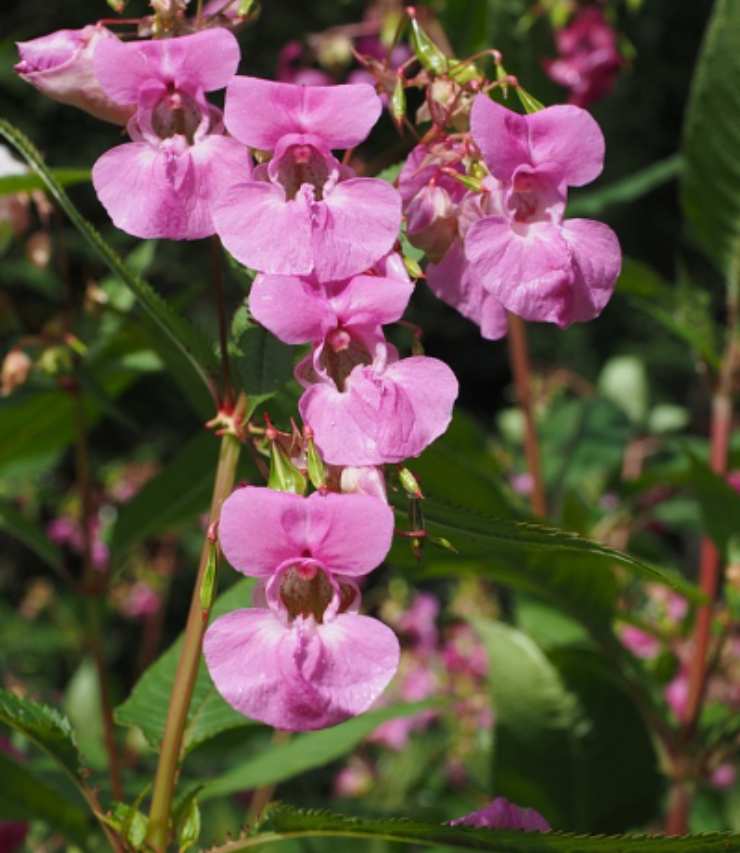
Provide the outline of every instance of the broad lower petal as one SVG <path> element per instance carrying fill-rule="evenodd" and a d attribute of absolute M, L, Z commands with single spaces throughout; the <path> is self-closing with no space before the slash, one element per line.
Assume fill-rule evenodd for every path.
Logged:
<path fill-rule="evenodd" d="M 329 303 L 322 287 L 299 277 L 261 274 L 254 279 L 249 297 L 249 308 L 254 318 L 282 341 L 289 344 L 299 344 L 323 340 L 326 332 L 335 326 L 336 316 Z"/>
<path fill-rule="evenodd" d="M 575 275 L 572 287 L 571 303 L 568 322 L 583 322 L 588 321 L 599 315 L 610 299 L 621 269 L 621 248 L 617 237 L 613 230 L 603 223 L 582 219 L 573 219 L 563 222 L 561 233 L 572 250 Z"/>
<path fill-rule="evenodd" d="M 202 238 L 215 232 L 211 218 L 207 178 L 199 174 L 189 150 L 155 148 L 145 143 L 128 143 L 111 149 L 99 158 L 93 166 L 92 179 L 98 197 L 116 226 L 134 236 L 146 239 L 163 238 L 180 240 Z"/>
<path fill-rule="evenodd" d="M 238 76 L 228 86 L 225 109 L 226 125 L 230 132 L 246 144 L 256 148 L 273 150 L 282 136 L 293 133 L 312 133 L 321 137 L 330 148 L 341 149 L 353 147 L 366 137 L 382 112 L 382 104 L 373 87 L 366 84 L 350 84 L 331 86 L 304 86 L 296 84 L 275 82 L 254 77 Z"/>
<path fill-rule="evenodd" d="M 527 320 L 553 322 L 559 325 L 567 325 L 571 289 L 574 275 L 571 250 L 557 226 L 543 223 L 527 226 L 519 234 L 506 220 L 490 216 L 470 226 L 465 239 L 465 253 L 470 263 L 472 274 L 505 308 Z"/>
<path fill-rule="evenodd" d="M 393 514 L 388 504 L 378 498 L 359 494 L 323 494 L 315 492 L 307 499 L 308 521 L 308 544 L 312 556 L 334 573 L 350 576 L 358 576 L 366 574 L 378 566 L 386 556 L 391 547 L 394 523 Z"/>
<path fill-rule="evenodd" d="M 505 336 L 507 332 L 507 324 L 506 311 L 498 300 L 481 286 L 478 280 L 471 273 L 464 253 L 462 240 L 458 239 L 452 245 L 439 264 L 428 264 L 426 272 L 426 280 L 429 286 L 437 296 L 465 317 L 478 325 L 484 339 L 496 340 Z"/>
<path fill-rule="evenodd" d="M 446 431 L 452 417 L 453 406 L 458 394 L 459 386 L 456 377 L 448 365 L 438 359 L 422 356 L 415 356 L 402 359 L 390 365 L 385 372 L 385 376 L 404 391 L 413 409 L 413 426 L 405 441 L 387 449 L 388 453 L 403 454 L 400 458 L 417 457 L 425 448 Z"/>
<path fill-rule="evenodd" d="M 322 208 L 321 214 L 314 223 L 312 241 L 315 274 L 320 281 L 339 280 L 368 269 L 390 250 L 397 239 L 401 220 L 401 200 L 397 191 L 385 181 L 369 178 L 358 178 L 340 182 L 316 208 Z"/>
<path fill-rule="evenodd" d="M 224 554 L 232 566 L 239 571 L 250 576 L 259 577 L 270 576 L 281 563 L 294 557 L 298 559 L 308 544 L 308 527 L 307 500 L 301 496 L 260 487 L 247 486 L 234 491 L 223 503 L 219 523 L 219 541 Z"/>
<path fill-rule="evenodd" d="M 555 105 L 527 116 L 532 161 L 536 165 L 555 164 L 560 175 L 569 186 L 580 186 L 590 183 L 600 174 L 603 168 L 605 145 L 604 136 L 597 122 L 585 109 L 571 105 Z"/>
<path fill-rule="evenodd" d="M 488 95 L 479 94 L 474 101 L 471 113 L 471 129 L 474 140 L 480 149 L 491 172 L 498 180 L 509 181 L 516 167 L 522 164 L 531 164 L 527 118 L 512 111 L 493 101 Z"/>
<path fill-rule="evenodd" d="M 311 240 L 311 210 L 305 198 L 299 194 L 295 199 L 287 201 L 281 188 L 270 183 L 258 181 L 251 181 L 233 185 L 217 199 L 212 210 L 215 228 L 227 250 L 246 266 L 264 273 L 294 275 L 307 275 L 313 270 L 313 252 Z"/>

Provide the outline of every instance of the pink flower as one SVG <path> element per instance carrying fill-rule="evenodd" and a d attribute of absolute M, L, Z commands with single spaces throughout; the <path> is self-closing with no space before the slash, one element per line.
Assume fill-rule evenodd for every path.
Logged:
<path fill-rule="evenodd" d="M 386 344 L 377 344 L 372 363 L 358 363 L 340 382 L 342 374 L 333 376 L 315 361 L 318 349 L 314 349 L 314 366 L 319 380 L 314 382 L 302 380 L 306 389 L 299 402 L 299 410 L 304 421 L 313 431 L 317 445 L 326 461 L 336 465 L 376 465 L 399 462 L 418 455 L 448 428 L 458 390 L 457 380 L 448 366 L 437 359 L 421 356 L 399 359 L 394 348 Z"/>
<path fill-rule="evenodd" d="M 735 784 L 737 774 L 735 766 L 730 763 L 725 763 L 716 767 L 712 772 L 710 778 L 710 785 L 716 789 L 723 790 L 732 788 Z"/>
<path fill-rule="evenodd" d="M 451 629 L 447 640 L 441 651 L 442 660 L 448 672 L 469 675 L 478 679 L 484 679 L 488 672 L 488 659 L 486 651 L 469 625 L 463 624 L 457 624 Z"/>
<path fill-rule="evenodd" d="M 386 486 L 382 468 L 375 466 L 349 466 L 341 469 L 340 478 L 340 492 L 345 493 L 357 493 L 372 496 L 387 502 Z"/>
<path fill-rule="evenodd" d="M 29 41 L 17 43 L 20 59 L 14 69 L 25 81 L 33 85 L 52 100 L 77 107 L 100 119 L 117 124 L 126 124 L 133 111 L 133 106 L 119 103 L 108 96 L 97 79 L 93 65 L 93 58 L 97 48 L 101 43 L 118 42 L 117 37 L 103 26 L 90 25 L 78 30 L 61 30 Z"/>
<path fill-rule="evenodd" d="M 615 31 L 605 19 L 601 10 L 594 5 L 580 10 L 568 26 L 556 32 L 555 39 L 559 57 L 555 59 L 544 60 L 543 64 L 546 72 L 553 81 L 570 89 L 569 103 L 584 107 L 610 93 L 623 61 L 618 49 Z"/>
<path fill-rule="evenodd" d="M 609 301 L 621 266 L 621 251 L 615 233 L 603 223 L 582 219 L 563 220 L 568 186 L 583 186 L 596 178 L 603 167 L 604 141 L 598 125 L 588 113 L 576 106 L 554 106 L 526 116 L 514 113 L 481 94 L 474 101 L 471 117 L 472 134 L 493 177 L 501 183 L 503 202 L 501 211 L 472 223 L 465 237 L 465 254 L 479 283 L 510 311 L 528 320 L 553 322 L 562 327 L 595 318 Z"/>
<path fill-rule="evenodd" d="M 622 644 L 637 657 L 647 659 L 651 659 L 657 656 L 661 648 L 661 642 L 657 637 L 629 624 L 625 624 L 619 628 L 619 633 Z"/>
<path fill-rule="evenodd" d="M 535 810 L 521 807 L 502 797 L 497 797 L 485 808 L 449 822 L 450 826 L 469 826 L 483 828 L 546 832 L 550 831 L 551 827 L 544 817 Z"/>
<path fill-rule="evenodd" d="M 235 140 L 224 135 L 221 112 L 206 101 L 204 93 L 224 87 L 236 71 L 239 60 L 239 46 L 233 35 L 225 29 L 213 28 L 183 37 L 124 43 L 106 39 L 95 52 L 94 69 L 107 95 L 118 104 L 135 106 L 136 111 L 127 128 L 133 141 L 113 148 L 96 161 L 91 175 L 98 197 L 117 227 L 140 238 L 198 239 L 215 233 L 210 206 L 224 182 L 232 181 L 234 175 L 249 174 L 251 167 L 247 151 Z"/>
<path fill-rule="evenodd" d="M 397 689 L 398 698 L 407 703 L 420 702 L 433 696 L 439 686 L 437 677 L 426 661 L 405 653 L 401 666 L 400 683 Z M 426 729 L 437 716 L 437 711 L 429 709 L 414 714 L 385 721 L 372 732 L 368 740 L 399 752 L 406 745 L 412 732 Z"/>
<path fill-rule="evenodd" d="M 682 665 L 680 670 L 666 687 L 664 693 L 666 701 L 678 720 L 683 720 L 687 709 L 689 688 L 689 681 L 688 670 L 686 666 Z"/>
<path fill-rule="evenodd" d="M 217 201 L 213 212 L 217 230 L 226 248 L 241 262 L 261 272 L 285 275 L 314 275 L 322 282 L 342 279 L 368 268 L 390 250 L 396 239 L 400 222 L 400 200 L 396 191 L 385 181 L 369 178 L 357 178 L 331 154 L 332 149 L 352 148 L 364 139 L 379 116 L 382 106 L 379 98 L 369 85 L 302 86 L 239 76 L 227 88 L 225 120 L 230 133 L 250 147 L 273 152 L 270 162 L 257 168 L 252 181 L 247 173 L 244 180 L 229 187 Z"/>
<path fill-rule="evenodd" d="M 438 598 L 431 593 L 421 592 L 415 595 L 410 605 L 401 617 L 398 623 L 399 629 L 412 637 L 417 647 L 426 651 L 432 651 L 436 646 L 438 638 L 438 633 L 436 621 L 439 613 L 440 607 Z"/>
<path fill-rule="evenodd" d="M 161 603 L 160 595 L 150 585 L 143 581 L 138 581 L 129 591 L 128 596 L 124 606 L 126 614 L 133 618 L 141 618 L 157 612 Z"/>
<path fill-rule="evenodd" d="M 372 769 L 367 762 L 356 756 L 352 756 L 345 767 L 338 772 L 334 779 L 334 792 L 336 797 L 360 797 L 368 793 L 372 787 L 374 781 Z"/>
<path fill-rule="evenodd" d="M 234 492 L 223 504 L 218 534 L 225 556 L 238 571 L 261 579 L 257 600 L 267 606 L 238 610 L 216 620 L 207 630 L 204 641 L 204 654 L 211 677 L 224 699 L 241 713 L 282 729 L 297 731 L 325 728 L 366 710 L 382 693 L 398 667 L 400 650 L 394 633 L 380 621 L 357 613 L 360 597 L 356 579 L 377 567 L 390 549 L 394 516 L 386 503 L 368 496 L 313 493 L 309 498 L 247 486 Z"/>

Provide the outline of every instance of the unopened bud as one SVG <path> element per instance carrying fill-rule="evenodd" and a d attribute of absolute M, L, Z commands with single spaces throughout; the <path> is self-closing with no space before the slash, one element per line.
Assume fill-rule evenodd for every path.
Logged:
<path fill-rule="evenodd" d="M 318 490 L 326 489 L 327 477 L 326 467 L 316 447 L 312 436 L 308 436 L 306 442 L 306 463 L 308 476 L 312 485 Z"/>
<path fill-rule="evenodd" d="M 214 593 L 216 576 L 218 563 L 218 546 L 216 542 L 211 539 L 211 528 L 209 528 L 208 541 L 208 553 L 206 565 L 200 589 L 200 605 L 203 612 L 207 614 L 212 605 Z"/>
<path fill-rule="evenodd" d="M 305 494 L 307 486 L 306 478 L 290 459 L 276 439 L 270 442 L 270 472 L 267 484 L 268 488 L 280 491 L 303 495 Z"/>
<path fill-rule="evenodd" d="M 517 85 L 516 91 L 520 101 L 527 114 L 531 114 L 539 111 L 545 108 L 545 105 L 526 91 L 523 87 Z"/>
<path fill-rule="evenodd" d="M 14 348 L 7 353 L 3 361 L 0 382 L 0 392 L 3 397 L 10 395 L 15 388 L 22 386 L 27 380 L 33 365 L 31 358 L 22 350 L 18 348 Z"/>
<path fill-rule="evenodd" d="M 69 349 L 64 346 L 53 346 L 44 350 L 38 360 L 38 367 L 44 372 L 51 376 L 55 377 L 61 374 L 70 372 L 72 368 L 72 357 Z"/>
<path fill-rule="evenodd" d="M 425 69 L 439 75 L 446 74 L 448 66 L 448 60 L 445 55 L 419 24 L 413 7 L 408 7 L 407 11 L 411 21 L 411 46 L 417 58 Z"/>
<path fill-rule="evenodd" d="M 397 127 L 400 128 L 402 125 L 406 115 L 406 97 L 404 81 L 403 77 L 399 75 L 397 78 L 390 101 L 390 113 Z"/>
<path fill-rule="evenodd" d="M 402 467 L 399 471 L 399 482 L 410 498 L 422 499 L 424 497 L 417 480 L 413 473 L 407 467 Z"/>

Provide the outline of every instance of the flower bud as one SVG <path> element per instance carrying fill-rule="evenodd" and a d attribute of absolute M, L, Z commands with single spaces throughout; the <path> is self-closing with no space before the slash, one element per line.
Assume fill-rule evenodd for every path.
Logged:
<path fill-rule="evenodd" d="M 457 235 L 457 209 L 446 189 L 431 183 L 421 189 L 407 206 L 407 234 L 411 244 L 425 252 L 431 261 L 437 263 L 445 254 Z"/>
<path fill-rule="evenodd" d="M 286 453 L 280 446 L 277 440 L 272 440 L 270 447 L 271 466 L 267 485 L 270 489 L 304 495 L 307 487 L 306 478 L 291 460 Z"/>
<path fill-rule="evenodd" d="M 2 364 L 0 388 L 0 394 L 4 397 L 8 396 L 16 388 L 25 383 L 32 368 L 32 361 L 28 355 L 20 349 L 14 348 L 8 352 Z"/>
<path fill-rule="evenodd" d="M 110 100 L 103 90 L 94 73 L 93 58 L 97 46 L 102 40 L 117 37 L 111 32 L 100 25 L 90 25 L 78 30 L 61 30 L 29 41 L 17 43 L 20 59 L 14 70 L 26 81 L 53 100 L 80 108 L 98 118 L 116 124 L 124 125 L 134 111 L 134 106 L 123 106 Z"/>

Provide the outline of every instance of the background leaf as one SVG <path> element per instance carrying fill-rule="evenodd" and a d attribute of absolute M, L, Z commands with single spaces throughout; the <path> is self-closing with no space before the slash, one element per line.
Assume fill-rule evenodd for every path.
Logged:
<path fill-rule="evenodd" d="M 32 173 L 0 176 L 0 197 L 21 192 L 27 192 L 45 188 L 45 183 L 40 176 Z M 49 170 L 51 175 L 57 184 L 63 187 L 91 181 L 91 173 L 89 169 L 69 168 L 58 168 Z"/>
<path fill-rule="evenodd" d="M 740 73 L 740 5 L 734 0 L 716 0 L 694 74 L 689 102 L 685 115 L 683 154 L 685 162 L 682 185 L 682 200 L 685 213 L 710 256 L 726 273 L 737 253 L 740 234 L 740 160 L 736 155 L 740 147 L 740 90 L 737 85 Z"/>
<path fill-rule="evenodd" d="M 48 539 L 42 527 L 36 523 L 28 519 L 9 504 L 1 504 L 0 509 L 0 529 L 22 542 L 50 566 L 59 572 L 63 565 L 62 554 L 58 547 Z"/>

